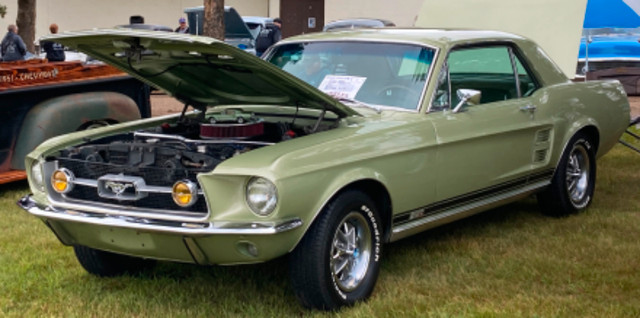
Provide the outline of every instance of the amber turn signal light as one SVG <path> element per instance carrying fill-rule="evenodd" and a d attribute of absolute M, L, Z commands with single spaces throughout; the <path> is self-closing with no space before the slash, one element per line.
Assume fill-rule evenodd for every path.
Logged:
<path fill-rule="evenodd" d="M 72 190 L 74 177 L 72 172 L 65 168 L 61 168 L 54 171 L 51 177 L 51 184 L 53 188 L 56 192 L 64 194 Z"/>
<path fill-rule="evenodd" d="M 197 198 L 197 186 L 194 182 L 187 180 L 183 180 L 175 183 L 172 188 L 172 197 L 174 201 L 178 206 L 183 207 L 188 207 L 192 205 L 196 202 Z"/>

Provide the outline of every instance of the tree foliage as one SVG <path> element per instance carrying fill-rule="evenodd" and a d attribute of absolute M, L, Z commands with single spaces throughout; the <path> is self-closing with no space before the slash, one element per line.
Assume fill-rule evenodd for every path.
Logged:
<path fill-rule="evenodd" d="M 224 22 L 224 0 L 204 0 L 204 14 L 203 35 L 215 38 L 220 40 L 224 40 L 224 29 L 225 31 Z"/>
<path fill-rule="evenodd" d="M 7 12 L 7 9 L 6 5 L 1 5 L 0 3 L 0 18 L 4 18 Z"/>

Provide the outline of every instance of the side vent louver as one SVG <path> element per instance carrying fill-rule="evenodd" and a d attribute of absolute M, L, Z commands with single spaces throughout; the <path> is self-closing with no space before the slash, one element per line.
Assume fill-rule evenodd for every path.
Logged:
<path fill-rule="evenodd" d="M 536 151 L 535 150 L 534 158 L 534 162 L 545 162 L 547 154 L 547 149 L 541 149 Z"/>
<path fill-rule="evenodd" d="M 536 139 L 536 143 L 548 142 L 550 137 L 550 130 L 548 129 L 546 130 L 542 130 L 537 132 Z"/>
<path fill-rule="evenodd" d="M 551 133 L 551 129 L 544 129 L 536 132 L 535 136 L 535 140 L 533 152 L 533 164 L 545 164 L 548 159 L 548 154 L 550 147 Z"/>

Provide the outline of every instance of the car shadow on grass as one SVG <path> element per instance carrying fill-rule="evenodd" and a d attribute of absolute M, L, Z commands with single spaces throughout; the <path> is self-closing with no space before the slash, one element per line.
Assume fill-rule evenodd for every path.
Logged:
<path fill-rule="evenodd" d="M 415 260 L 415 266 L 424 266 L 422 262 L 433 254 L 452 253 L 462 253 L 477 241 L 509 239 L 509 237 L 517 237 L 523 229 L 542 225 L 553 218 L 543 215 L 540 210 L 535 198 L 533 196 L 526 199 L 487 211 L 431 229 L 386 245 L 385 254 L 385 261 L 383 265 L 383 274 L 385 270 L 391 271 L 402 270 L 398 264 L 408 264 Z M 407 259 L 407 255 L 413 256 Z"/>
<path fill-rule="evenodd" d="M 254 312 L 268 315 L 270 312 L 277 315 L 300 315 L 306 312 L 298 303 L 289 282 L 287 256 L 261 264 L 233 266 L 204 266 L 167 262 L 160 262 L 152 269 L 135 276 L 125 276 L 113 278 L 98 278 L 85 273 L 88 285 L 79 289 L 80 294 L 92 294 L 93 302 L 100 302 L 106 294 L 122 299 L 135 298 L 138 306 L 169 312 L 174 315 L 223 311 L 228 314 L 245 315 Z M 425 270 L 423 261 L 435 254 L 458 253 L 460 242 L 465 242 L 503 235 L 509 235 L 520 228 L 550 219 L 541 215 L 534 200 L 530 199 L 492 210 L 386 245 L 380 276 L 383 281 L 387 275 L 400 275 L 413 267 Z M 369 306 L 365 303 L 358 306 Z M 100 292 L 96 294 L 96 287 Z"/>
<path fill-rule="evenodd" d="M 259 264 L 231 266 L 205 266 L 161 261 L 153 268 L 136 275 L 126 275 L 118 277 L 106 278 L 95 277 L 87 273 L 82 273 L 86 278 L 87 285 L 79 289 L 80 294 L 91 294 L 92 302 L 97 304 L 103 301 L 105 294 L 118 299 L 117 307 L 127 303 L 127 299 L 136 299 L 135 307 L 147 308 L 147 313 L 156 314 L 149 311 L 149 307 L 160 315 L 179 316 L 197 316 L 209 313 L 224 313 L 228 315 L 246 316 L 255 313 L 265 314 L 270 312 L 288 316 L 299 315 L 305 311 L 298 303 L 290 286 L 287 268 L 287 257 L 282 258 Z M 97 288 L 99 293 L 94 293 Z"/>
<path fill-rule="evenodd" d="M 15 181 L 3 184 L 0 184 L 0 198 L 4 197 L 6 193 L 18 191 L 23 192 L 26 194 L 30 192 L 27 180 L 18 180 L 20 181 Z"/>

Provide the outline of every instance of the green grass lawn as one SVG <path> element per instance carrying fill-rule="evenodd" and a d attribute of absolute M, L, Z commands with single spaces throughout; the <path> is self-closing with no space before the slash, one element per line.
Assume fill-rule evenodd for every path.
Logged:
<path fill-rule="evenodd" d="M 0 186 L 0 316 L 129 317 L 201 316 L 205 317 L 320 316 L 370 317 L 375 316 L 421 317 L 425 316 L 444 317 L 474 316 L 495 317 L 640 317 L 640 155 L 618 145 L 614 150 L 599 161 L 596 194 L 592 205 L 586 212 L 560 219 L 541 216 L 533 198 L 495 210 L 387 245 L 377 286 L 370 301 L 343 310 L 336 314 L 306 311 L 299 306 L 289 285 L 285 258 L 258 265 L 226 267 L 210 267 L 162 262 L 152 271 L 137 277 L 101 278 L 90 276 L 77 264 L 72 249 L 61 245 L 44 224 L 17 207 L 14 202 L 29 191 L 25 182 Z"/>

